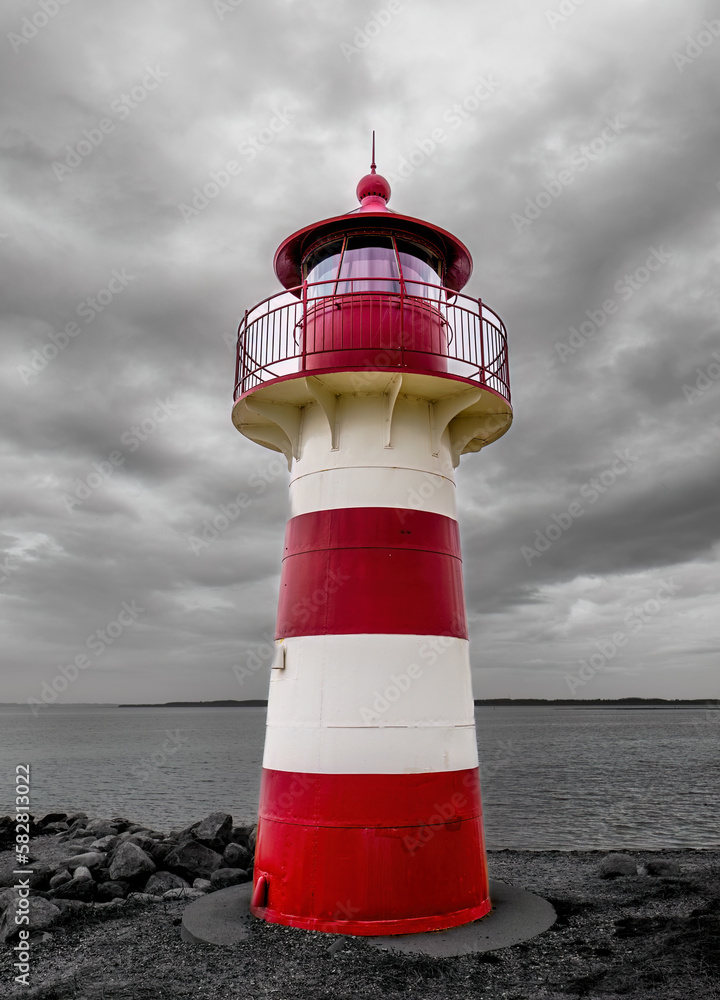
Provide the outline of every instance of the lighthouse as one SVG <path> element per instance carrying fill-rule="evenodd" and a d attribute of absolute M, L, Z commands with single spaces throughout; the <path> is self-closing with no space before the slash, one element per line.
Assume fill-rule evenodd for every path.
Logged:
<path fill-rule="evenodd" d="M 374 140 L 371 170 L 357 185 L 359 207 L 305 227 L 286 238 L 275 253 L 274 270 L 284 290 L 246 311 L 238 332 L 233 424 L 246 437 L 288 459 L 290 509 L 285 538 L 261 780 L 251 913 L 266 921 L 315 930 L 356 935 L 408 934 L 454 927 L 481 918 L 491 910 L 483 830 L 476 732 L 454 478 L 462 455 L 479 451 L 506 432 L 512 420 L 505 329 L 500 317 L 481 300 L 462 293 L 473 269 L 470 253 L 459 239 L 436 225 L 389 209 L 390 185 L 375 169 Z"/>

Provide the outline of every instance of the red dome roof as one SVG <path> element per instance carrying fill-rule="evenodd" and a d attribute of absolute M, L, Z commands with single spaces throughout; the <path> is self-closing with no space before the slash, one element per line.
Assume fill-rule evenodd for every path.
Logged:
<path fill-rule="evenodd" d="M 371 173 L 365 175 L 358 184 L 356 191 L 358 200 L 362 203 L 364 198 L 371 196 L 375 196 L 381 198 L 386 202 L 389 200 L 391 192 L 390 183 L 381 175 L 376 173 L 374 168 Z"/>
<path fill-rule="evenodd" d="M 356 190 L 360 206 L 342 215 L 329 218 L 305 227 L 285 239 L 276 251 L 274 264 L 277 277 L 286 288 L 296 289 L 302 282 L 301 262 L 305 255 L 318 241 L 359 231 L 366 232 L 371 228 L 383 232 L 391 231 L 411 238 L 417 236 L 434 247 L 445 263 L 445 286 L 453 290 L 460 290 L 467 282 L 472 271 L 472 259 L 468 250 L 460 240 L 441 228 L 418 219 L 398 214 L 386 206 L 392 190 L 386 178 L 376 172 L 374 138 L 374 132 L 371 171 L 361 179 Z"/>

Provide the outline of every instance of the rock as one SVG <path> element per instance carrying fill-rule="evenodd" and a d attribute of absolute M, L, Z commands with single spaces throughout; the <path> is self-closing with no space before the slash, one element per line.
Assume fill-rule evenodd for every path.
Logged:
<path fill-rule="evenodd" d="M 11 848 L 15 846 L 15 833 L 14 820 L 10 817 L 0 817 L 0 851 Z"/>
<path fill-rule="evenodd" d="M 127 831 L 129 827 L 133 825 L 130 821 L 123 817 L 113 817 L 111 820 L 111 825 L 117 829 L 119 833 Z"/>
<path fill-rule="evenodd" d="M 250 881 L 250 876 L 247 871 L 237 868 L 222 868 L 213 872 L 211 876 L 211 885 L 214 890 L 222 889 L 241 884 Z"/>
<path fill-rule="evenodd" d="M 164 859 L 170 851 L 173 845 L 168 845 L 159 842 L 153 837 L 146 832 L 132 833 L 127 839 L 130 843 L 135 843 L 151 857 L 156 864 L 161 864 Z"/>
<path fill-rule="evenodd" d="M 53 938 L 53 934 L 48 931 L 36 931 L 31 934 L 29 938 L 30 943 L 35 947 L 49 943 Z"/>
<path fill-rule="evenodd" d="M 200 889 L 206 892 L 210 889 L 212 884 L 209 879 L 200 878 L 196 878 L 192 883 L 192 887 L 196 889 Z"/>
<path fill-rule="evenodd" d="M 84 835 L 85 831 L 85 820 L 79 819 L 71 823 L 68 818 L 69 828 L 68 834 L 71 836 L 75 836 L 79 837 Z M 92 835 L 96 837 L 98 835 Z"/>
<path fill-rule="evenodd" d="M 136 844 L 126 841 L 117 848 L 109 868 L 109 875 L 112 880 L 121 879 L 134 879 L 146 874 L 151 874 L 155 872 L 156 866 L 152 859 Z"/>
<path fill-rule="evenodd" d="M 248 846 L 250 850 L 254 852 L 256 844 L 257 832 L 257 824 L 252 827 L 250 834 L 248 836 Z"/>
<path fill-rule="evenodd" d="M 116 899 L 123 899 L 127 896 L 129 887 L 127 882 L 117 880 L 106 882 L 98 886 L 96 892 L 96 901 L 104 903 Z"/>
<path fill-rule="evenodd" d="M 58 863 L 60 867 L 72 869 L 81 866 L 85 867 L 92 871 L 97 868 L 101 867 L 107 863 L 107 857 L 105 853 L 101 852 L 85 852 L 74 855 L 71 855 Z"/>
<path fill-rule="evenodd" d="M 82 841 L 84 838 L 86 843 L 90 843 L 90 837 L 97 839 L 94 835 L 86 835 L 83 827 L 79 827 L 71 826 L 68 831 L 62 833 L 57 835 L 60 842 Z"/>
<path fill-rule="evenodd" d="M 54 875 L 52 877 L 49 882 L 49 887 L 51 890 L 71 880 L 73 876 L 67 868 L 63 868 Z"/>
<path fill-rule="evenodd" d="M 38 821 L 37 825 L 44 829 L 48 826 L 48 824 L 60 822 L 66 822 L 69 828 L 70 824 L 68 821 L 68 814 L 64 812 L 52 812 L 47 814 L 46 814 L 40 819 Z"/>
<path fill-rule="evenodd" d="M 113 850 L 120 842 L 119 836 L 113 835 L 108 835 L 98 839 L 89 845 L 90 851 L 96 851 L 107 852 Z"/>
<path fill-rule="evenodd" d="M 93 909 L 102 912 L 116 912 L 121 913 L 123 909 L 127 904 L 127 900 L 125 899 L 117 898 L 115 899 L 92 903 Z"/>
<path fill-rule="evenodd" d="M 84 866 L 80 866 L 74 870 L 72 874 L 73 879 L 81 879 L 79 878 L 91 879 L 93 878 L 92 874 L 88 868 Z"/>
<path fill-rule="evenodd" d="M 229 814 L 221 812 L 215 812 L 206 817 L 196 828 L 194 832 L 195 839 L 209 847 L 208 841 L 218 841 L 225 846 L 229 843 L 233 825 L 232 816 Z"/>
<path fill-rule="evenodd" d="M 76 812 L 65 816 L 65 820 L 70 826 L 88 823 L 89 816 L 83 812 Z"/>
<path fill-rule="evenodd" d="M 96 890 L 96 886 L 93 878 L 81 877 L 79 878 L 74 878 L 52 890 L 51 895 L 54 899 L 58 899 L 77 900 L 85 902 L 89 902 L 94 898 Z"/>
<path fill-rule="evenodd" d="M 0 891 L 0 915 L 4 912 L 6 908 L 14 903 L 17 897 L 15 889 L 11 888 L 6 888 L 1 890 Z"/>
<path fill-rule="evenodd" d="M 252 856 L 250 850 L 245 846 L 235 843 L 228 844 L 223 853 L 223 860 L 228 868 L 244 868 L 250 861 Z"/>
<path fill-rule="evenodd" d="M 37 862 L 32 867 L 32 874 L 28 873 L 25 877 L 29 879 L 30 888 L 34 890 L 43 889 L 47 888 L 56 868 Z"/>
<path fill-rule="evenodd" d="M 194 900 L 206 895 L 206 890 L 193 888 L 187 887 L 189 888 L 174 888 L 164 893 L 162 898 L 165 900 L 179 899 Z"/>
<path fill-rule="evenodd" d="M 66 837 L 62 835 L 58 838 L 60 842 L 66 843 L 70 855 L 77 853 L 87 852 L 90 845 L 97 839 L 92 835 L 86 837 L 68 836 Z"/>
<path fill-rule="evenodd" d="M 60 909 L 62 921 L 67 921 L 76 915 L 84 912 L 93 904 L 74 899 L 57 898 L 52 901 Z"/>
<path fill-rule="evenodd" d="M 96 839 L 102 837 L 110 835 L 114 836 L 118 834 L 117 828 L 113 826 L 109 820 L 102 820 L 98 819 L 87 823 L 85 829 L 87 834 L 93 834 Z"/>
<path fill-rule="evenodd" d="M 107 866 L 105 866 L 92 870 L 92 874 L 95 880 L 99 885 L 110 881 L 115 881 L 118 879 L 113 879 L 110 874 Z"/>
<path fill-rule="evenodd" d="M 173 873 L 165 871 L 161 871 L 151 875 L 146 884 L 144 891 L 151 894 L 162 895 L 171 889 L 178 888 L 189 888 L 188 883 L 181 877 Z"/>
<path fill-rule="evenodd" d="M 188 834 L 195 840 L 215 851 L 221 853 L 230 840 L 233 824 L 231 815 L 221 812 L 215 812 L 182 831 L 181 839 L 185 839 L 183 835 Z"/>
<path fill-rule="evenodd" d="M 135 892 L 128 895 L 128 900 L 132 901 L 149 902 L 162 902 L 163 897 L 162 896 L 141 892 Z"/>
<path fill-rule="evenodd" d="M 613 878 L 621 876 L 629 876 L 637 874 L 637 865 L 635 860 L 627 854 L 618 853 L 607 855 L 602 859 L 598 868 L 598 874 L 603 878 Z"/>
<path fill-rule="evenodd" d="M 230 842 L 232 842 L 247 846 L 249 835 L 255 827 L 251 824 L 233 826 L 231 833 Z"/>
<path fill-rule="evenodd" d="M 70 829 L 67 823 L 63 821 L 49 823 L 42 828 L 43 834 L 56 833 L 64 832 Z"/>
<path fill-rule="evenodd" d="M 174 830 L 170 832 L 170 837 L 180 843 L 186 842 L 189 839 L 193 839 L 193 831 L 198 826 L 201 821 L 196 821 L 191 824 L 182 828 L 178 831 Z"/>
<path fill-rule="evenodd" d="M 155 845 L 155 840 L 145 831 L 139 831 L 128 835 L 128 841 L 136 844 L 148 853 Z"/>
<path fill-rule="evenodd" d="M 131 834 L 129 830 L 126 830 L 118 835 L 118 842 L 124 842 L 130 838 Z"/>
<path fill-rule="evenodd" d="M 152 856 L 157 865 L 161 866 L 167 856 L 173 848 L 178 845 L 171 842 L 156 842 L 152 851 Z"/>
<path fill-rule="evenodd" d="M 28 910 L 29 922 L 18 926 L 15 922 L 15 907 L 7 908 L 0 919 L 0 942 L 11 942 L 18 938 L 20 928 L 32 932 L 42 931 L 53 926 L 59 921 L 61 914 L 59 907 L 44 899 L 31 896 L 28 902 L 29 906 Z"/>
<path fill-rule="evenodd" d="M 186 878 L 193 878 L 198 877 L 209 878 L 214 871 L 222 867 L 223 860 L 221 855 L 196 841 L 191 840 L 172 849 L 164 861 L 167 868 Z"/>
<path fill-rule="evenodd" d="M 645 867 L 648 874 L 654 876 L 662 876 L 673 877 L 681 875 L 681 867 L 676 861 L 668 859 L 654 859 L 645 863 Z"/>

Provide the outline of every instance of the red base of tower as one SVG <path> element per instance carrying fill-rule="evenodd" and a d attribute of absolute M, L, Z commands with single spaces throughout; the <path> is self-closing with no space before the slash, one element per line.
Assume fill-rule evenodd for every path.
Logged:
<path fill-rule="evenodd" d="M 267 879 L 266 905 L 250 907 L 255 916 L 274 923 L 329 932 L 368 935 L 416 933 L 453 927 L 478 919 L 490 911 L 480 798 L 478 768 L 458 771 L 409 774 L 316 774 L 263 769 L 254 880 Z"/>
<path fill-rule="evenodd" d="M 427 932 L 447 929 L 459 926 L 478 920 L 491 911 L 491 902 L 488 898 L 478 906 L 433 917 L 410 918 L 393 920 L 327 920 L 291 915 L 267 908 L 250 906 L 250 911 L 257 917 L 269 922 L 305 929 L 331 933 L 361 936 L 380 936 Z"/>

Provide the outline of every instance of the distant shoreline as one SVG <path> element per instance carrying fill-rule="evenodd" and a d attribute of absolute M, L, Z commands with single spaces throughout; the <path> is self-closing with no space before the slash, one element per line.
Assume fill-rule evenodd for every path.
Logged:
<path fill-rule="evenodd" d="M 475 699 L 473 705 L 483 707 L 588 707 L 611 708 L 720 708 L 720 699 L 682 699 L 638 698 L 604 699 L 517 699 L 502 698 L 498 699 Z M 149 707 L 153 708 L 196 707 L 230 707 L 234 708 L 251 707 L 267 707 L 268 703 L 267 699 L 244 700 L 228 700 L 202 701 L 197 702 L 183 701 L 163 703 L 135 704 L 119 704 L 119 708 Z"/>
<path fill-rule="evenodd" d="M 525 699 L 498 698 L 494 699 L 474 699 L 475 707 L 560 707 L 648 709 L 688 708 L 713 710 L 720 709 L 720 699 L 707 698 L 703 699 L 624 698 L 618 699 Z M 235 700 L 225 699 L 208 701 L 176 701 L 164 703 L 68 703 L 44 706 L 49 709 L 66 708 L 186 708 L 267 708 L 268 699 Z M 0 702 L 0 708 L 27 708 L 26 703 L 12 702 Z"/>

